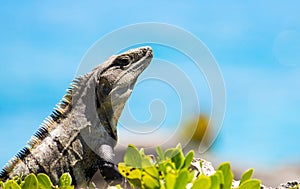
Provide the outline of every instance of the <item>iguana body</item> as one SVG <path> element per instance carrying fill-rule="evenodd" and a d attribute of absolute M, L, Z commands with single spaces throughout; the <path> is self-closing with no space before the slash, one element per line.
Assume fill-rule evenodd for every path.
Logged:
<path fill-rule="evenodd" d="M 149 64 L 153 56 L 152 51 L 150 47 L 143 47 L 131 50 L 119 55 L 110 57 L 107 61 L 99 65 L 89 73 L 74 80 L 66 94 L 50 116 L 47 118 L 25 148 L 18 153 L 0 173 L 0 180 L 5 180 L 14 176 L 23 174 L 24 176 L 30 173 L 38 173 L 42 172 L 48 174 L 54 183 L 58 183 L 60 175 L 65 172 L 69 172 L 74 179 L 74 183 L 80 187 L 86 186 L 98 168 L 106 180 L 120 179 L 120 175 L 117 171 L 113 163 L 114 154 L 113 149 L 117 141 L 117 135 L 116 126 L 120 115 L 126 102 L 130 95 L 138 77 Z"/>

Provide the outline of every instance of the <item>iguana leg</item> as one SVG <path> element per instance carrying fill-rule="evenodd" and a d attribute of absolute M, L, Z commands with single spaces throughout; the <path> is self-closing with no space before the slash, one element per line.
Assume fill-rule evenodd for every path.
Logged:
<path fill-rule="evenodd" d="M 102 145 L 101 145 L 99 149 L 100 161 L 99 166 L 100 172 L 104 178 L 109 184 L 113 183 L 114 184 L 120 184 L 124 179 L 120 173 L 118 171 L 117 167 L 113 162 L 114 156 L 115 156 L 113 148 L 110 145 L 104 144 Z"/>

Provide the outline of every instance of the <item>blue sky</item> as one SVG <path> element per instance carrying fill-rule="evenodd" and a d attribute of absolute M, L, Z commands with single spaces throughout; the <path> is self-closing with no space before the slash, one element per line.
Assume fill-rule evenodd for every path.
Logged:
<path fill-rule="evenodd" d="M 0 11 L 0 21 L 1 25 L 0 36 L 0 76 L 1 80 L 0 103 L 0 165 L 2 165 L 21 148 L 63 95 L 69 83 L 73 78 L 83 56 L 92 44 L 107 33 L 127 25 L 144 22 L 158 22 L 176 25 L 189 31 L 198 37 L 211 51 L 218 63 L 223 74 L 227 97 L 227 108 L 224 122 L 220 136 L 218 140 L 216 152 L 225 160 L 235 161 L 241 158 L 250 165 L 271 162 L 284 164 L 288 161 L 299 159 L 300 153 L 295 150 L 299 147 L 296 133 L 299 133 L 300 81 L 299 77 L 300 69 L 300 4 L 297 0 L 283 2 L 265 1 L 237 2 L 233 1 L 221 2 L 214 1 L 210 2 L 196 1 L 175 1 L 171 3 L 159 1 L 150 1 L 146 2 L 136 1 L 118 1 L 114 3 L 95 1 L 67 1 L 61 2 L 45 1 L 17 2 L 11 1 L 1 2 Z"/>

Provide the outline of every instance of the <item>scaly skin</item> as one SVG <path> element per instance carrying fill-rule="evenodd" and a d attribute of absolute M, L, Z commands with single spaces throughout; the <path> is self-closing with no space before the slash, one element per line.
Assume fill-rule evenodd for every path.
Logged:
<path fill-rule="evenodd" d="M 65 172 L 69 172 L 73 178 L 74 182 L 79 188 L 86 187 L 98 168 L 107 181 L 121 180 L 121 176 L 113 163 L 114 154 L 113 149 L 117 141 L 117 132 L 116 125 L 126 102 L 130 95 L 138 77 L 149 64 L 153 56 L 152 51 L 150 47 L 143 47 L 131 50 L 119 55 L 110 57 L 107 61 L 99 65 L 89 73 L 74 80 L 71 87 L 51 115 L 44 122 L 25 148 L 18 153 L 2 171 L 0 174 L 0 180 L 5 180 L 14 176 L 23 174 L 25 176 L 30 173 L 45 173 L 50 176 L 51 180 L 57 185 L 60 175 Z"/>

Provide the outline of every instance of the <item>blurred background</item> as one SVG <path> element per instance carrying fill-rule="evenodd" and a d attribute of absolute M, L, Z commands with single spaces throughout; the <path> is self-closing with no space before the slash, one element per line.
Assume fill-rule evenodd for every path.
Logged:
<path fill-rule="evenodd" d="M 205 156 L 217 166 L 219 162 L 230 161 L 237 174 L 251 167 L 255 168 L 256 176 L 262 179 L 265 184 L 273 186 L 288 180 L 300 179 L 300 156 L 298 136 L 300 129 L 299 109 L 300 102 L 300 4 L 297 0 L 284 2 L 264 1 L 238 2 L 234 1 L 215 2 L 196 1 L 175 2 L 170 3 L 159 1 L 144 2 L 138 1 L 117 1 L 113 3 L 94 1 L 83 2 L 77 1 L 68 1 L 60 2 L 46 1 L 40 2 L 36 1 L 26 2 L 2 1 L 0 8 L 0 84 L 0 166 L 4 166 L 6 162 L 22 148 L 46 116 L 50 114 L 55 104 L 60 100 L 76 72 L 82 58 L 92 44 L 108 33 L 126 25 L 144 22 L 158 22 L 176 25 L 192 33 L 202 41 L 214 56 L 223 75 L 226 91 L 226 112 L 220 134 L 209 130 L 209 119 L 211 108 L 210 90 L 202 73 L 195 71 L 189 58 L 171 49 L 158 45 L 153 45 L 155 58 L 171 62 L 186 74 L 194 87 L 199 99 L 197 103 L 190 101 L 187 109 L 180 109 L 181 98 L 175 92 L 186 84 L 179 84 L 174 88 L 155 80 L 142 82 L 137 85 L 127 105 L 133 117 L 143 123 L 152 118 L 161 119 L 160 115 L 164 114 L 161 127 L 167 128 L 152 141 L 168 136 L 168 132 L 176 130 L 184 137 L 187 130 L 195 130 L 198 124 L 189 124 L 199 119 L 200 128 L 192 138 L 192 148 L 197 150 L 203 128 L 213 136 L 218 135 L 217 139 Z M 124 143 L 128 138 L 126 134 L 126 114 L 121 119 L 124 126 L 119 129 L 120 141 Z M 159 61 L 155 61 L 148 68 L 155 71 L 163 70 Z M 150 142 L 136 139 L 140 146 Z M 175 146 L 178 141 L 168 141 L 168 146 Z M 152 125 L 154 130 L 156 125 Z"/>

